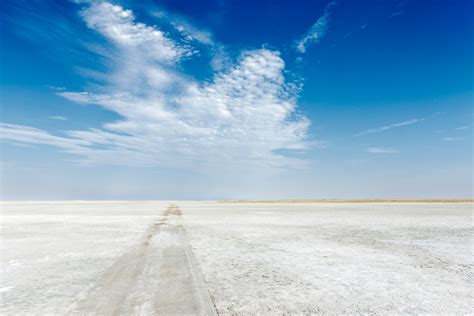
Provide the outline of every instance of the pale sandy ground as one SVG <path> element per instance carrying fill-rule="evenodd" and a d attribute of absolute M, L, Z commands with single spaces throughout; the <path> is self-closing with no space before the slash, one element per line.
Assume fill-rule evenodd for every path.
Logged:
<path fill-rule="evenodd" d="M 179 315 L 195 309 L 202 314 L 212 313 L 216 307 L 219 314 L 373 313 L 380 314 L 472 314 L 474 310 L 473 282 L 474 278 L 472 203 L 453 203 L 287 204 L 195 202 L 176 202 L 183 215 L 164 214 L 171 202 L 2 202 L 1 207 L 1 257 L 0 314 L 62 314 L 98 312 L 102 314 L 169 314 L 175 309 Z"/>

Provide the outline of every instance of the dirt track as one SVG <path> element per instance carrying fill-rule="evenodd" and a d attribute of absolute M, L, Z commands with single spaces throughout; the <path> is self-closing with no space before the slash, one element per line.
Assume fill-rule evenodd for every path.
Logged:
<path fill-rule="evenodd" d="M 154 313 L 165 315 L 181 315 L 185 314 L 216 315 L 215 308 L 205 286 L 187 240 L 185 231 L 181 224 L 181 212 L 177 205 L 170 205 L 159 220 L 151 224 L 140 241 L 120 257 L 100 276 L 82 300 L 78 304 L 77 312 L 81 313 L 105 315 L 128 314 L 139 312 Z M 154 289 L 154 293 L 150 293 L 146 296 L 134 297 L 133 288 Z"/>

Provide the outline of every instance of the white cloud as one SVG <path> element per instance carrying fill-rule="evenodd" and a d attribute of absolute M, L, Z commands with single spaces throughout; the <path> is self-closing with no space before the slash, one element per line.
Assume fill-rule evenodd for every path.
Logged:
<path fill-rule="evenodd" d="M 389 147 L 368 147 L 366 151 L 370 153 L 377 154 L 396 154 L 400 152 L 396 149 Z"/>
<path fill-rule="evenodd" d="M 64 121 L 68 119 L 67 118 L 63 116 L 49 116 L 47 117 L 53 120 L 60 120 Z"/>
<path fill-rule="evenodd" d="M 135 49 L 140 48 L 142 54 L 148 52 L 147 57 L 152 57 L 158 61 L 165 62 L 172 62 L 178 59 L 183 55 L 188 55 L 192 53 L 188 48 L 177 45 L 174 41 L 167 38 L 165 34 L 157 28 L 146 25 L 142 23 L 135 22 L 135 18 L 132 11 L 107 2 L 95 2 L 88 8 L 82 11 L 82 15 L 88 27 L 97 31 L 110 40 L 121 46 Z"/>
<path fill-rule="evenodd" d="M 116 51 L 109 56 L 111 68 L 104 76 L 104 84 L 97 90 L 101 93 L 61 91 L 56 94 L 75 102 L 100 106 L 121 116 L 120 120 L 106 123 L 102 127 L 88 130 L 67 131 L 65 137 L 56 136 L 41 130 L 11 125 L 3 126 L 2 138 L 27 143 L 49 144 L 85 157 L 86 162 L 94 163 L 183 167 L 199 164 L 252 164 L 272 166 L 300 165 L 302 161 L 276 153 L 279 149 L 296 150 L 306 149 L 310 145 L 306 140 L 309 121 L 296 113 L 297 88 L 285 81 L 284 73 L 285 63 L 278 52 L 264 49 L 243 52 L 237 62 L 215 73 L 211 81 L 200 82 L 183 73 L 179 63 L 183 58 L 191 58 L 195 50 L 177 39 L 172 39 L 159 29 L 135 21 L 133 13 L 119 6 L 102 2 L 92 4 L 81 13 L 88 26 L 101 34 L 116 46 Z M 26 130 L 30 135 L 24 136 Z"/>
<path fill-rule="evenodd" d="M 228 69 L 231 65 L 232 62 L 230 57 L 228 53 L 223 45 L 214 45 L 213 52 L 213 56 L 211 62 L 211 66 L 214 71 L 222 71 Z"/>
<path fill-rule="evenodd" d="M 403 1 L 399 1 L 396 5 L 396 11 L 393 12 L 389 17 L 389 19 L 395 17 L 404 13 L 406 9 L 407 5 L 407 0 L 401 0 Z"/>
<path fill-rule="evenodd" d="M 66 138 L 52 135 L 44 130 L 39 129 L 25 126 L 12 124 L 0 123 L 0 134 L 2 139 L 20 142 L 25 143 L 50 145 L 62 148 L 62 149 L 73 150 L 78 148 L 81 146 L 85 146 L 92 145 L 91 143 L 84 140 Z"/>
<path fill-rule="evenodd" d="M 404 12 L 400 11 L 399 11 L 392 13 L 390 16 L 390 18 L 392 18 L 396 16 L 400 15 Z"/>
<path fill-rule="evenodd" d="M 470 128 L 470 125 L 465 125 L 467 126 L 461 126 L 454 129 L 456 130 L 465 130 Z"/>
<path fill-rule="evenodd" d="M 335 2 L 330 2 L 326 7 L 324 13 L 311 27 L 296 43 L 296 50 L 300 53 L 306 53 L 307 47 L 311 44 L 317 44 L 325 36 L 327 32 L 330 15 L 331 8 L 335 5 Z"/>
<path fill-rule="evenodd" d="M 451 142 L 460 141 L 464 139 L 461 137 L 443 137 L 442 140 L 447 142 Z"/>
<path fill-rule="evenodd" d="M 208 45 L 212 46 L 216 44 L 213 38 L 212 33 L 206 30 L 199 28 L 192 23 L 187 19 L 179 14 L 171 13 L 161 8 L 152 13 L 153 16 L 169 24 L 177 31 L 182 35 L 183 40 L 188 41 L 192 41 L 197 42 L 201 44 Z"/>
<path fill-rule="evenodd" d="M 362 132 L 356 134 L 353 136 L 360 136 L 368 134 L 378 133 L 395 128 L 411 125 L 424 121 L 424 119 L 422 118 L 415 118 L 417 119 L 413 119 L 401 122 L 375 128 L 372 128 Z"/>

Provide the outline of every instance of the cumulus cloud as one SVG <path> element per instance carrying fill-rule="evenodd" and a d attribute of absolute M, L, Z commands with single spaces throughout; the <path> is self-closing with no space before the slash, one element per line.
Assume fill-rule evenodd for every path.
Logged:
<path fill-rule="evenodd" d="M 60 91 L 56 94 L 74 102 L 99 106 L 120 115 L 119 120 L 106 123 L 98 129 L 66 131 L 64 136 L 56 136 L 44 131 L 27 127 L 3 124 L 1 137 L 20 142 L 52 145 L 84 157 L 90 163 L 155 165 L 181 167 L 191 166 L 197 162 L 203 163 L 252 164 L 276 166 L 299 165 L 301 161 L 277 153 L 279 149 L 298 150 L 308 148 L 306 138 L 309 121 L 297 113 L 297 91 L 291 83 L 286 82 L 284 75 L 285 63 L 278 52 L 264 49 L 243 52 L 238 60 L 224 70 L 215 72 L 211 80 L 203 82 L 194 79 L 182 71 L 180 64 L 184 59 L 192 58 L 197 51 L 185 41 L 171 37 L 156 27 L 137 22 L 132 11 L 106 2 L 94 2 L 80 13 L 88 27 L 104 36 L 115 47 L 114 53 L 109 56 L 111 66 L 98 92 L 84 91 Z"/>
<path fill-rule="evenodd" d="M 376 128 L 372 128 L 362 132 L 356 134 L 353 136 L 360 136 L 368 134 L 378 133 L 386 131 L 391 129 L 415 124 L 424 121 L 424 119 L 422 118 L 417 118 L 413 119 L 401 122 L 383 126 Z"/>
<path fill-rule="evenodd" d="M 337 3 L 331 1 L 326 7 L 324 13 L 310 28 L 300 39 L 296 41 L 295 46 L 296 50 L 300 53 L 305 53 L 309 45 L 320 43 L 318 42 L 326 35 L 330 18 L 331 11 L 332 7 Z"/>

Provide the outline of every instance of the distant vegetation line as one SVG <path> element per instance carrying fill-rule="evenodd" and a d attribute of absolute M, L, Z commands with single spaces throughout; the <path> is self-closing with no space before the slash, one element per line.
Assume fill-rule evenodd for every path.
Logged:
<path fill-rule="evenodd" d="M 381 203 L 394 202 L 392 203 L 404 202 L 408 203 L 413 202 L 440 203 L 447 203 L 470 202 L 474 202 L 474 199 L 354 199 L 350 200 L 340 199 L 342 200 L 334 199 L 325 199 L 305 200 L 290 199 L 286 200 L 222 200 L 218 202 L 227 203 Z"/>

